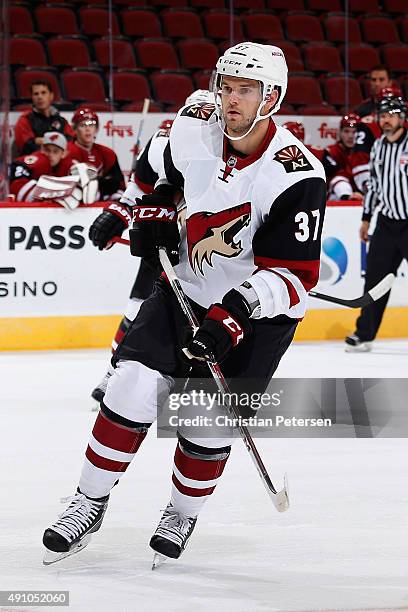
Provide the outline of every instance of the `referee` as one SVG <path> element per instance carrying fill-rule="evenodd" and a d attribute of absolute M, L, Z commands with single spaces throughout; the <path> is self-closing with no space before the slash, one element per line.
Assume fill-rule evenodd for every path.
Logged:
<path fill-rule="evenodd" d="M 376 227 L 371 238 L 367 259 L 365 291 L 371 290 L 387 273 L 395 273 L 404 258 L 408 259 L 408 134 L 404 124 L 406 112 L 406 104 L 401 97 L 389 96 L 380 100 L 377 105 L 378 121 L 383 135 L 374 142 L 370 155 L 370 180 L 365 198 L 360 235 L 362 241 L 367 242 L 370 222 L 374 209 L 378 206 L 379 212 Z M 383 298 L 362 309 L 356 324 L 356 331 L 345 339 L 347 352 L 365 352 L 371 350 L 371 344 L 377 334 L 390 293 L 389 291 Z"/>

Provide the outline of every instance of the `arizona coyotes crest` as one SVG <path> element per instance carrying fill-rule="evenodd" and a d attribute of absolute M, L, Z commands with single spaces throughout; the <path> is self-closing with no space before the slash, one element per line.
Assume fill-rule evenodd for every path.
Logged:
<path fill-rule="evenodd" d="M 208 121 L 210 117 L 211 117 L 215 110 L 215 105 L 210 103 L 196 103 L 187 107 L 182 111 L 181 116 L 188 116 L 203 120 Z"/>
<path fill-rule="evenodd" d="M 240 240 L 235 242 L 235 238 L 241 229 L 249 225 L 251 214 L 251 204 L 248 202 L 217 213 L 201 212 L 191 215 L 186 221 L 189 262 L 193 270 L 197 275 L 197 270 L 204 275 L 203 268 L 204 261 L 213 268 L 212 258 L 214 254 L 228 258 L 237 257 L 243 250 Z"/>
<path fill-rule="evenodd" d="M 286 172 L 289 173 L 299 171 L 306 171 L 313 170 L 312 166 L 298 146 L 294 145 L 290 145 L 280 150 L 275 154 L 274 159 L 279 162 L 284 166 Z"/>

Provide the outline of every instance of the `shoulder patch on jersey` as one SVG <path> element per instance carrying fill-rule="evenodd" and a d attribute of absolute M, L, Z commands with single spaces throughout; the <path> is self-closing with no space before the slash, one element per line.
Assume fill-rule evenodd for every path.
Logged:
<path fill-rule="evenodd" d="M 202 120 L 208 121 L 215 111 L 215 105 L 210 103 L 196 103 L 187 107 L 181 112 L 181 116 L 187 116 L 196 118 Z"/>
<path fill-rule="evenodd" d="M 306 171 L 313 170 L 313 167 L 307 159 L 304 154 L 297 145 L 290 145 L 280 150 L 275 154 L 274 159 L 283 165 L 287 173 L 299 171 Z"/>
<path fill-rule="evenodd" d="M 33 155 L 27 155 L 29 156 L 25 156 L 23 162 L 29 165 L 33 164 L 37 162 L 39 158 L 37 156 Z"/>

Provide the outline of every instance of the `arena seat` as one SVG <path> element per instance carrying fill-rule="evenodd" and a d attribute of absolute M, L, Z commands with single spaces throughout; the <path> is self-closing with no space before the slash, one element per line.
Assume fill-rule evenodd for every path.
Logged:
<path fill-rule="evenodd" d="M 110 51 L 110 44 L 112 45 L 113 59 L 113 64 L 115 68 L 124 69 L 133 69 L 137 68 L 137 64 L 132 44 L 131 44 L 129 39 L 125 37 L 112 37 L 111 42 L 108 36 L 93 40 L 93 48 L 97 62 L 104 68 L 108 68 L 110 64 L 110 59 L 109 55 Z"/>
<path fill-rule="evenodd" d="M 81 7 L 79 13 L 80 21 L 83 34 L 89 37 L 104 36 L 108 35 L 109 31 L 110 17 L 108 8 L 98 7 Z M 118 21 L 116 14 L 113 10 L 111 15 L 112 35 L 115 36 L 121 34 Z"/>
<path fill-rule="evenodd" d="M 343 13 L 329 13 L 324 21 L 326 32 L 326 37 L 329 42 L 337 43 L 339 42 L 344 43 L 346 39 L 346 25 L 347 27 L 349 43 L 357 43 L 361 42 L 361 35 L 358 21 L 352 17 L 348 17 Z"/>
<path fill-rule="evenodd" d="M 11 4 L 9 10 L 9 21 L 10 33 L 13 34 L 23 35 L 24 34 L 33 34 L 35 31 L 33 19 L 31 13 L 28 8 L 28 6 L 22 5 L 15 5 Z"/>
<path fill-rule="evenodd" d="M 324 41 L 324 33 L 319 19 L 314 15 L 306 13 L 297 13 L 289 13 L 284 19 L 287 38 L 294 42 L 301 42 Z"/>
<path fill-rule="evenodd" d="M 343 106 L 347 103 L 346 96 L 346 86 L 348 89 L 348 104 L 351 109 L 359 105 L 363 101 L 360 87 L 357 80 L 344 74 L 329 74 L 323 83 L 325 94 L 325 98 L 328 103 L 334 106 Z"/>
<path fill-rule="evenodd" d="M 392 73 L 406 73 L 408 70 L 408 46 L 401 44 L 399 45 L 384 45 L 381 49 L 381 53 L 384 63 L 388 69 Z"/>
<path fill-rule="evenodd" d="M 135 46 L 141 67 L 145 69 L 179 69 L 179 61 L 174 46 L 169 39 L 162 39 L 146 39 L 135 42 Z"/>
<path fill-rule="evenodd" d="M 207 37 L 216 41 L 226 40 L 230 40 L 230 15 L 228 10 L 220 11 L 222 10 L 211 10 L 203 14 L 203 21 Z M 233 19 L 233 39 L 235 43 L 240 42 L 244 40 L 244 33 L 243 35 L 241 20 L 236 14 Z"/>
<path fill-rule="evenodd" d="M 343 67 L 339 51 L 335 46 L 330 43 L 319 42 L 321 43 L 309 43 L 303 46 L 303 51 L 305 59 L 305 64 L 306 70 L 310 70 L 316 72 L 328 72 L 332 71 L 339 72 L 343 72 Z"/>
<path fill-rule="evenodd" d="M 292 73 L 288 83 L 287 93 L 285 99 L 286 103 L 294 105 L 302 105 L 309 104 L 307 105 L 323 104 L 323 98 L 319 83 L 313 74 L 309 72 L 303 73 Z"/>
<path fill-rule="evenodd" d="M 377 49 L 371 45 L 364 43 L 350 43 L 347 49 L 343 45 L 342 50 L 343 58 L 348 51 L 349 70 L 354 73 L 361 73 L 370 71 L 372 67 L 380 63 L 380 58 Z"/>
<path fill-rule="evenodd" d="M 176 46 L 180 59 L 182 67 L 189 70 L 198 70 L 213 69 L 216 64 L 219 54 L 216 45 L 207 39 L 186 39 L 178 42 Z"/>
<path fill-rule="evenodd" d="M 162 11 L 161 16 L 165 36 L 173 38 L 202 38 L 204 35 L 203 29 L 199 15 L 192 9 L 169 9 Z"/>
<path fill-rule="evenodd" d="M 146 98 L 152 98 L 148 80 L 145 72 L 140 70 L 119 70 L 113 73 L 114 98 L 119 102 L 142 102 Z"/>
<path fill-rule="evenodd" d="M 92 69 L 74 68 L 71 70 L 66 70 L 62 72 L 61 79 L 66 99 L 72 101 L 106 102 L 106 96 L 105 85 L 100 72 Z"/>
<path fill-rule="evenodd" d="M 86 42 L 86 38 L 77 36 L 73 37 L 67 36 L 59 36 L 54 38 L 50 38 L 47 43 L 47 46 L 51 64 L 59 67 L 63 66 L 76 67 L 89 67 L 91 62 L 88 47 Z"/>
<path fill-rule="evenodd" d="M 361 26 L 364 42 L 375 44 L 396 43 L 400 42 L 396 26 L 392 19 L 382 16 L 367 16 L 362 18 Z"/>
<path fill-rule="evenodd" d="M 154 98 L 159 102 L 168 105 L 178 105 L 180 108 L 184 103 L 187 96 L 191 94 L 194 89 L 193 83 L 188 72 L 184 71 L 177 71 L 161 70 L 151 74 L 151 80 L 155 96 Z"/>
<path fill-rule="evenodd" d="M 80 34 L 75 13 L 73 9 L 68 7 L 47 5 L 45 6 L 38 6 L 35 10 L 35 16 L 37 24 L 37 29 L 39 33 L 47 35 L 73 35 Z"/>
<path fill-rule="evenodd" d="M 9 57 L 10 64 L 14 66 L 20 65 L 23 66 L 32 65 L 40 67 L 43 66 L 48 66 L 48 61 L 42 40 L 37 36 L 15 36 L 10 38 Z"/>
<path fill-rule="evenodd" d="M 161 37 L 162 33 L 160 21 L 156 13 L 152 10 L 145 8 L 141 9 L 135 8 L 130 9 L 126 9 L 121 12 L 121 16 L 123 33 L 127 36 L 134 37 Z"/>
<path fill-rule="evenodd" d="M 241 16 L 242 21 L 247 39 L 252 41 L 267 42 L 272 43 L 285 39 L 280 21 L 277 16 L 270 13 L 255 12 L 251 12 Z"/>

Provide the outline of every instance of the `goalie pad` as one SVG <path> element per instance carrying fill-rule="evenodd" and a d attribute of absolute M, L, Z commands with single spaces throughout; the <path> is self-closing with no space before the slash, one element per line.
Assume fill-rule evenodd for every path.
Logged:
<path fill-rule="evenodd" d="M 58 177 L 46 175 L 42 175 L 37 182 L 36 186 L 33 191 L 32 196 L 33 200 L 52 200 L 63 206 L 69 210 L 73 210 L 79 205 L 82 200 L 82 190 L 78 183 L 78 177 L 70 176 L 62 177 Z"/>
<path fill-rule="evenodd" d="M 97 172 L 96 168 L 85 163 L 75 162 L 71 167 L 70 171 L 73 176 L 78 177 L 80 186 L 82 189 L 82 200 L 84 204 L 91 204 L 98 200 L 100 196 L 98 187 Z"/>

